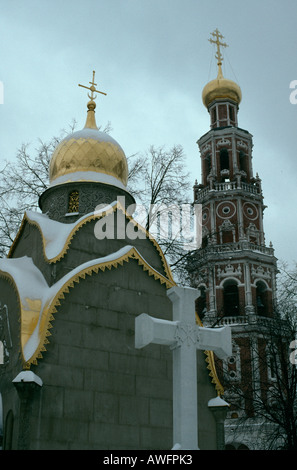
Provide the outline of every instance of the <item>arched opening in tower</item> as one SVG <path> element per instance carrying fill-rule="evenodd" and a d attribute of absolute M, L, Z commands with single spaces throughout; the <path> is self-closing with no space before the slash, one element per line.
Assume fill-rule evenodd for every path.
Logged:
<path fill-rule="evenodd" d="M 265 283 L 259 280 L 256 284 L 256 310 L 258 315 L 265 316 L 268 314 L 268 300 L 267 296 L 268 294 L 267 287 Z"/>
<path fill-rule="evenodd" d="M 239 315 L 239 295 L 237 282 L 233 280 L 228 280 L 224 283 L 223 290 L 224 312 L 224 316 L 235 316 Z"/>
<path fill-rule="evenodd" d="M 239 154 L 239 165 L 240 171 L 244 172 L 245 174 L 246 175 L 242 175 L 242 181 L 244 181 L 244 183 L 247 179 L 248 171 L 248 162 L 247 155 L 242 151 L 240 151 Z"/>
<path fill-rule="evenodd" d="M 225 180 L 229 180 L 229 175 L 230 177 L 229 171 L 230 167 L 229 160 L 229 154 L 227 149 L 226 148 L 222 148 L 220 151 L 220 169 L 221 179 L 224 183 Z"/>
<path fill-rule="evenodd" d="M 211 156 L 209 153 L 205 158 L 205 174 L 207 177 L 210 173 L 212 168 L 211 161 Z"/>

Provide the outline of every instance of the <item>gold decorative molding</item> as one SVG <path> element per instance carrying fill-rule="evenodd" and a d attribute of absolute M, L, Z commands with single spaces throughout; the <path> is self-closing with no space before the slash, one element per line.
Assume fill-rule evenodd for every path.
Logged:
<path fill-rule="evenodd" d="M 32 299 L 26 299 L 27 303 L 33 308 L 29 311 L 29 321 L 25 320 L 28 309 L 25 309 L 19 294 L 18 295 L 20 306 L 20 322 L 21 330 L 20 334 L 21 340 L 21 358 L 24 369 L 30 369 L 32 364 L 37 365 L 39 359 L 42 359 L 43 354 L 46 350 L 46 345 L 49 344 L 50 330 L 52 327 L 52 321 L 54 321 L 54 315 L 58 312 L 57 308 L 65 297 L 65 294 L 78 283 L 88 275 L 90 276 L 101 271 L 109 270 L 117 268 L 130 260 L 136 260 L 137 262 L 148 275 L 154 277 L 155 280 L 165 285 L 167 289 L 175 285 L 174 281 L 170 280 L 152 268 L 140 254 L 135 247 L 131 246 L 129 250 L 117 258 L 113 259 L 107 256 L 104 261 L 94 260 L 94 264 L 86 263 L 81 265 L 83 269 L 75 268 L 75 275 L 70 273 L 64 283 L 59 287 L 63 280 L 62 278 L 57 284 L 59 290 L 45 301 L 42 311 L 39 312 L 38 321 L 36 321 L 36 302 Z M 38 345 L 32 355 L 26 359 L 24 355 L 24 349 L 38 322 L 39 324 Z M 18 287 L 12 276 L 8 272 L 0 271 L 0 276 L 9 279 L 14 285 L 18 293 Z M 31 314 L 34 310 L 35 315 L 34 321 L 30 322 L 33 318 Z M 53 291 L 54 286 L 50 287 Z"/>
<path fill-rule="evenodd" d="M 46 304 L 42 312 L 40 312 L 41 318 L 40 324 L 42 329 L 40 337 L 39 344 L 34 353 L 27 361 L 24 357 L 23 348 L 27 341 L 29 336 L 34 331 L 29 331 L 28 328 L 22 329 L 22 323 L 24 316 L 22 313 L 24 307 L 21 301 L 16 283 L 13 277 L 8 273 L 0 270 L 0 276 L 6 280 L 14 289 L 17 296 L 20 312 L 20 316 L 19 320 L 20 326 L 20 356 L 24 369 L 30 369 L 32 365 L 38 365 L 38 361 L 43 358 L 43 353 L 46 352 L 47 345 L 50 343 L 49 338 L 51 335 L 50 330 L 52 327 L 52 323 L 55 319 L 54 314 L 58 313 L 57 307 L 59 307 L 66 294 L 78 283 L 88 275 L 90 276 L 100 271 L 104 272 L 106 269 L 110 270 L 118 267 L 131 260 L 136 260 L 137 262 L 149 276 L 153 276 L 155 280 L 165 285 L 167 289 L 176 285 L 174 281 L 170 280 L 163 276 L 151 267 L 135 248 L 131 247 L 129 251 L 122 256 L 113 260 L 95 263 L 77 272 L 64 283 L 56 293 L 52 300 Z M 211 351 L 205 351 L 207 367 L 212 381 L 219 396 L 224 395 L 224 389 L 219 380 L 217 375 L 213 352 Z M 198 325 L 204 327 L 197 313 L 196 314 L 196 321 Z M 33 303 L 34 311 L 37 306 Z"/>
<path fill-rule="evenodd" d="M 79 209 L 79 193 L 76 189 L 75 191 L 73 191 L 69 194 L 68 205 L 68 213 L 77 213 Z"/>
<path fill-rule="evenodd" d="M 52 185 L 58 178 L 75 173 L 82 174 L 82 180 L 88 172 L 92 172 L 111 176 L 122 183 L 126 188 L 128 177 L 128 169 L 127 160 L 124 151 L 116 141 L 106 137 L 103 133 L 94 129 L 87 128 L 76 132 L 61 141 L 56 148 L 52 156 L 49 168 L 49 180 Z M 90 135 L 91 130 L 94 132 Z"/>
<path fill-rule="evenodd" d="M 221 51 L 221 47 L 229 47 L 226 43 L 220 42 L 224 37 L 217 29 L 211 34 L 215 39 L 209 39 L 209 41 L 217 46 L 216 56 L 218 68 L 217 78 L 213 80 L 206 84 L 202 92 L 202 98 L 204 105 L 208 108 L 211 103 L 217 99 L 230 99 L 234 101 L 238 104 L 241 102 L 242 96 L 240 87 L 236 83 L 231 80 L 225 79 L 223 75 L 222 68 L 222 63 L 223 57 Z"/>
<path fill-rule="evenodd" d="M 214 359 L 214 355 L 213 351 L 205 351 L 207 367 L 209 369 L 210 373 L 210 377 L 212 378 L 212 382 L 215 386 L 218 396 L 222 396 L 224 393 L 224 389 L 217 375 L 217 373 Z"/>
<path fill-rule="evenodd" d="M 165 273 L 170 281 L 174 282 L 170 267 L 168 264 L 161 248 L 157 242 L 148 231 L 133 219 L 133 217 L 128 214 L 119 201 L 117 201 L 113 206 L 109 206 L 106 211 L 98 212 L 93 212 L 86 216 L 80 219 L 73 229 L 72 229 L 67 237 L 63 247 L 58 255 L 52 258 L 48 258 L 46 254 L 46 249 L 47 241 L 40 225 L 37 221 L 33 220 L 25 213 L 16 236 L 8 253 L 8 258 L 12 258 L 14 251 L 19 240 L 20 239 L 26 223 L 35 226 L 39 231 L 42 238 L 42 248 L 45 261 L 51 264 L 59 261 L 64 257 L 71 245 L 72 240 L 77 232 L 86 224 L 92 221 L 100 219 L 109 215 L 117 210 L 121 210 L 124 216 L 137 227 L 137 229 L 143 232 L 153 245 L 157 251 L 161 259 Z"/>
<path fill-rule="evenodd" d="M 72 276 L 59 290 L 50 304 L 45 310 L 42 315 L 44 316 L 43 321 L 44 326 L 38 348 L 33 355 L 28 361 L 23 360 L 24 368 L 30 368 L 31 364 L 37 365 L 38 361 L 44 357 L 42 353 L 46 351 L 46 345 L 50 342 L 48 338 L 52 335 L 49 330 L 52 328 L 52 321 L 54 321 L 54 315 L 58 312 L 57 308 L 60 304 L 60 301 L 64 299 L 69 290 L 74 287 L 75 283 L 79 283 L 81 279 L 85 279 L 86 275 L 91 275 L 100 271 L 104 272 L 106 269 L 110 270 L 113 268 L 117 268 L 132 259 L 137 260 L 138 263 L 149 276 L 153 276 L 155 280 L 159 281 L 161 284 L 165 284 L 167 289 L 175 285 L 175 284 L 167 279 L 151 267 L 133 246 L 128 253 L 117 259 L 108 262 L 98 263 L 92 266 L 86 268 Z"/>

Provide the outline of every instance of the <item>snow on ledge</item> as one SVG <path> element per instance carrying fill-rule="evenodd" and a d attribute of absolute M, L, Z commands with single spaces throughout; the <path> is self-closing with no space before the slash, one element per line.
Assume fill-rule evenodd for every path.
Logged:
<path fill-rule="evenodd" d="M 124 190 L 127 190 L 127 187 L 118 179 L 111 175 L 106 174 L 93 171 L 76 171 L 78 172 L 69 173 L 61 176 L 52 181 L 48 188 L 62 184 L 73 182 L 96 182 L 111 185 Z"/>
<path fill-rule="evenodd" d="M 217 397 L 212 399 L 208 401 L 208 407 L 229 407 L 230 405 L 228 403 L 218 396 Z"/>
<path fill-rule="evenodd" d="M 29 220 L 38 224 L 45 240 L 45 247 L 44 247 L 46 256 L 49 260 L 58 256 L 63 250 L 67 240 L 71 233 L 75 228 L 77 226 L 92 215 L 99 215 L 117 204 L 117 201 L 114 202 L 90 213 L 84 215 L 74 222 L 69 224 L 56 221 L 51 219 L 45 214 L 34 211 L 26 211 L 26 215 Z"/>
<path fill-rule="evenodd" d="M 30 383 L 35 383 L 41 387 L 43 384 L 43 383 L 40 377 L 33 373 L 32 371 L 27 370 L 25 371 L 20 372 L 12 382 L 15 383 L 19 383 L 23 382 Z"/>
<path fill-rule="evenodd" d="M 7 273 L 14 279 L 20 298 L 21 306 L 21 318 L 25 320 L 26 316 L 26 312 L 32 315 L 30 301 L 38 301 L 40 306 L 39 311 L 35 311 L 36 326 L 32 334 L 23 347 L 23 354 L 25 361 L 30 360 L 40 344 L 42 329 L 42 318 L 45 307 L 48 307 L 55 296 L 67 281 L 80 272 L 95 265 L 115 261 L 128 253 L 134 246 L 128 245 L 119 250 L 106 256 L 88 261 L 78 266 L 64 276 L 58 281 L 50 287 L 48 285 L 43 275 L 30 258 L 26 256 L 19 258 L 4 258 L 0 259 L 0 271 Z"/>

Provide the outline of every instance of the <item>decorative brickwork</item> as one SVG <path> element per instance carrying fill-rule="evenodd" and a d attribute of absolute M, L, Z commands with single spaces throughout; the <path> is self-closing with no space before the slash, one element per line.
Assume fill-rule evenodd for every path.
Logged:
<path fill-rule="evenodd" d="M 262 353 L 264 346 L 260 338 L 264 319 L 273 319 L 273 308 L 276 292 L 275 286 L 276 260 L 272 246 L 266 247 L 263 223 L 264 205 L 260 179 L 258 175 L 254 176 L 252 161 L 252 136 L 245 130 L 238 127 L 238 105 L 231 100 L 222 98 L 208 104 L 211 130 L 197 141 L 201 156 L 202 182 L 194 184 L 194 202 L 202 204 L 202 246 L 193 257 L 191 264 L 192 285 L 201 289 L 203 295 L 197 304 L 197 312 L 205 326 L 231 325 L 233 332 L 233 356 L 220 363 L 223 383 L 240 383 L 245 392 L 245 398 L 240 400 L 226 390 L 225 398 L 231 404 L 228 416 L 228 425 L 226 429 L 226 441 L 231 444 L 233 437 L 228 432 L 242 415 L 254 417 L 252 383 L 256 388 L 262 376 L 270 376 L 267 364 L 263 362 L 260 367 L 259 380 L 255 374 L 255 351 Z M 248 447 L 253 448 L 254 444 L 249 442 Z"/>

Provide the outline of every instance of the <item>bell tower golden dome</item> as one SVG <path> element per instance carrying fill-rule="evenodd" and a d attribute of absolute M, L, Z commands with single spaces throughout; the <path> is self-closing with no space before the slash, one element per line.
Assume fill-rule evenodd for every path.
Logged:
<path fill-rule="evenodd" d="M 49 172 L 50 186 L 71 182 L 86 181 L 98 182 L 112 185 L 125 189 L 127 184 L 128 174 L 128 169 L 127 160 L 124 152 L 120 145 L 112 137 L 98 129 L 95 118 L 95 110 L 96 106 L 94 92 L 106 95 L 106 94 L 96 89 L 96 83 L 94 82 L 95 72 L 93 72 L 93 79 L 90 87 L 78 85 L 92 91 L 88 96 L 90 100 L 87 105 L 88 110 L 86 122 L 83 129 L 69 135 L 61 141 L 53 153 L 50 164 Z"/>
<path fill-rule="evenodd" d="M 218 68 L 217 78 L 213 80 L 206 84 L 202 92 L 202 100 L 207 109 L 215 100 L 224 100 L 228 99 L 234 102 L 238 105 L 241 101 L 242 96 L 240 87 L 233 81 L 228 79 L 224 78 L 222 71 L 222 60 L 223 60 L 221 52 L 220 47 L 229 47 L 226 43 L 219 41 L 224 38 L 217 29 L 212 33 L 211 33 L 215 40 L 210 38 L 209 41 L 217 46 L 216 56 Z"/>

